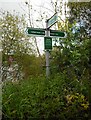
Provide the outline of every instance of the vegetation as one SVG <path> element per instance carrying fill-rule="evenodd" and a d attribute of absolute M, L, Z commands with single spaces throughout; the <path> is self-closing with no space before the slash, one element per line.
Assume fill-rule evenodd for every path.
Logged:
<path fill-rule="evenodd" d="M 38 57 L 36 57 L 36 50 L 34 50 L 35 46 L 34 47 L 33 42 L 31 42 L 29 36 L 28 38 L 24 32 L 25 27 L 26 29 L 26 24 L 24 18 L 24 16 L 21 16 L 13 15 L 8 12 L 4 12 L 2 15 L 2 19 L 1 17 L 0 22 L 2 30 L 1 36 L 2 35 L 1 39 L 2 45 L 2 66 L 3 72 L 2 81 L 4 81 L 8 79 L 8 76 L 10 76 L 9 69 L 9 68 L 14 69 L 11 71 L 15 71 L 12 73 L 13 78 L 11 79 L 17 79 L 18 76 L 20 80 L 21 79 L 20 75 L 22 71 L 22 76 L 26 78 L 27 77 L 30 75 L 34 74 L 38 75 L 39 71 L 41 73 L 40 65 L 41 59 Z M 14 67 L 17 66 L 16 68 Z M 34 72 L 35 70 L 35 74 Z M 10 77 L 9 78 L 10 80 Z"/>
<path fill-rule="evenodd" d="M 45 77 L 39 76 L 38 78 L 32 77 L 26 80 L 13 83 L 9 82 L 6 83 L 3 88 L 3 119 L 11 119 L 9 120 L 16 119 L 25 119 L 29 120 L 34 119 L 45 119 L 56 118 L 64 120 L 76 119 L 77 120 L 81 119 L 82 120 L 87 119 L 89 120 L 89 110 L 88 91 L 88 85 L 87 80 L 83 75 L 83 79 L 80 80 L 82 81 L 78 81 L 76 77 L 73 80 L 73 81 L 68 78 L 66 74 L 67 73 L 62 73 L 58 74 L 54 77 L 47 79 Z"/>
<path fill-rule="evenodd" d="M 23 30 L 26 26 L 26 24 L 23 16 L 21 17 L 8 13 L 4 13 L 0 19 L 0 23 L 2 30 L 1 36 L 2 46 L 2 52 L 3 56 L 2 57 L 3 60 L 2 65 L 2 74 L 3 72 L 2 80 L 3 78 L 2 87 L 2 119 L 5 120 L 17 120 L 15 119 L 23 120 L 27 119 L 28 120 L 36 119 L 40 120 L 44 119 L 44 120 L 53 118 L 60 120 L 90 120 L 91 118 L 91 74 L 91 49 L 90 26 L 88 29 L 87 24 L 90 23 L 89 17 L 91 14 L 90 12 L 86 12 L 90 10 L 90 4 L 84 3 L 78 3 L 80 4 L 72 3 L 68 3 L 71 10 L 71 16 L 66 21 L 68 27 L 61 28 L 61 24 L 59 21 L 58 26 L 59 30 L 63 30 L 67 32 L 67 37 L 62 39 L 56 40 L 55 46 L 51 52 L 50 61 L 51 76 L 48 78 L 45 77 L 45 67 L 43 68 L 45 64 L 45 59 L 44 55 L 38 56 L 33 48 L 35 48 L 30 40 L 30 38 L 25 35 Z M 78 24 L 82 22 L 80 17 L 87 18 L 84 24 Z M 86 13 L 82 14 L 84 10 Z M 12 81 L 11 79 L 10 75 L 12 75 Z"/>

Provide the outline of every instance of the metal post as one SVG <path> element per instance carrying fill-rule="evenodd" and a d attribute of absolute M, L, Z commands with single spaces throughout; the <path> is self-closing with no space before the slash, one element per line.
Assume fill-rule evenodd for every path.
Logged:
<path fill-rule="evenodd" d="M 50 70 L 49 61 L 49 54 L 50 56 L 49 50 L 46 50 L 46 75 L 48 78 L 50 74 Z"/>
<path fill-rule="evenodd" d="M 50 73 L 50 66 L 49 63 L 50 65 L 49 58 L 50 54 L 49 50 L 46 50 L 46 77 L 49 77 Z M 46 20 L 46 37 L 49 37 L 50 32 L 48 28 L 48 22 Z"/>

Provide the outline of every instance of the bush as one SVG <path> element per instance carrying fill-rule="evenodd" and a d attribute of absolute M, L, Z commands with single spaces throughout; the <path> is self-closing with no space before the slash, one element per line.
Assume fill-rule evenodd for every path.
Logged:
<path fill-rule="evenodd" d="M 50 119 L 52 118 L 66 120 L 71 120 L 75 119 L 77 120 L 81 120 L 90 119 L 88 118 L 89 112 L 89 103 L 87 97 L 88 89 L 87 88 L 83 83 L 79 84 L 81 83 L 75 79 L 74 80 L 70 82 L 71 81 L 67 78 L 65 73 L 61 73 L 47 79 L 44 77 L 32 78 L 32 77 L 27 80 L 24 80 L 17 83 L 16 82 L 14 83 L 9 82 L 4 85 L 3 88 L 3 118 L 4 120 L 8 119 L 12 120 L 13 119 L 25 120 L 25 119 L 29 120 L 34 119 Z M 84 88 L 87 93 L 84 94 Z"/>

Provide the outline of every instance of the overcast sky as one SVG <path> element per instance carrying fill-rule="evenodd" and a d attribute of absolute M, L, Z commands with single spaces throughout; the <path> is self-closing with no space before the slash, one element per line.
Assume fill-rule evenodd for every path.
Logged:
<path fill-rule="evenodd" d="M 38 27 L 43 28 L 41 27 L 45 28 L 45 20 L 51 17 L 54 13 L 53 9 L 50 3 L 51 0 L 34 0 L 30 0 L 31 1 L 30 4 L 31 6 L 32 4 L 33 11 L 32 9 L 32 13 L 31 13 L 33 17 L 34 27 Z M 29 0 L 0 0 L 0 11 L 3 10 L 8 11 L 12 13 L 13 13 L 14 10 L 20 14 L 26 14 L 27 16 L 28 12 L 28 7 L 25 3 L 25 1 L 29 1 Z M 43 52 L 44 48 L 44 42 L 43 37 L 39 38 L 38 39 L 38 45 L 40 49 L 41 52 Z M 45 19 L 42 23 L 37 21 L 36 20 L 36 19 L 40 19 L 40 15 L 43 14 L 44 10 L 45 12 Z M 57 0 L 53 0 L 54 2 Z M 58 3 L 61 1 L 59 0 L 56 1 L 60 1 Z"/>
<path fill-rule="evenodd" d="M 38 27 L 43 28 L 41 27 L 45 28 L 45 20 L 51 17 L 54 13 L 54 11 L 51 5 L 51 2 L 50 1 L 52 0 L 30 0 L 31 1 L 30 4 L 31 6 L 32 4 L 33 11 L 32 9 L 32 13 L 31 13 L 33 17 L 34 27 Z M 24 3 L 27 1 L 29 1 L 29 0 L 0 0 L 0 11 L 5 10 L 5 11 L 9 11 L 9 12 L 13 13 L 14 10 L 20 14 L 23 14 L 28 15 L 28 6 Z M 38 39 L 38 45 L 40 49 L 41 52 L 43 52 L 44 48 L 44 42 L 43 37 L 39 38 Z M 35 20 L 39 19 L 40 19 L 40 17 L 41 13 L 43 16 L 43 12 L 45 11 L 45 19 L 41 24 L 41 20 L 40 22 Z M 60 0 L 53 0 L 54 2 L 56 1 L 58 2 L 57 6 L 59 6 L 60 2 Z M 60 17 L 62 17 L 62 20 L 65 16 L 64 15 Z M 28 17 L 25 17 L 26 19 L 27 22 Z M 85 0 L 86 3 L 86 1 L 91 1 L 91 0 Z M 69 0 L 70 1 L 76 1 L 74 0 Z M 63 11 L 64 11 L 64 7 L 62 6 L 63 7 Z M 63 1 L 67 1 L 67 0 L 63 0 Z M 81 0 L 83 1 L 85 1 L 83 0 Z"/>
<path fill-rule="evenodd" d="M 15 10 L 21 13 L 22 12 L 24 12 L 23 7 L 25 10 L 24 6 L 25 7 L 24 5 L 25 1 L 29 1 L 27 0 L 0 0 L 0 8 L 1 8 L 5 10 L 12 10 L 10 11 Z M 41 0 L 30 0 L 32 5 L 34 6 L 35 5 L 40 5 L 41 4 Z M 44 0 L 44 1 L 45 1 L 46 0 Z"/>

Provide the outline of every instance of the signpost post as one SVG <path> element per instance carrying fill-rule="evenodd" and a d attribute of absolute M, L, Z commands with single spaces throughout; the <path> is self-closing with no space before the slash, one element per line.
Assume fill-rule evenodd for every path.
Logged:
<path fill-rule="evenodd" d="M 48 63 L 50 63 L 49 59 L 50 53 L 51 48 L 52 50 L 52 37 L 66 38 L 64 37 L 66 37 L 66 33 L 64 32 L 63 32 L 56 30 L 50 30 L 49 28 L 57 22 L 57 13 L 55 13 L 51 18 L 46 21 L 46 29 L 39 28 L 35 28 L 27 27 L 26 32 L 28 36 L 35 36 L 44 37 L 44 45 L 46 52 L 46 76 L 49 77 L 50 73 L 50 64 Z"/>
<path fill-rule="evenodd" d="M 49 28 L 57 22 L 57 13 L 55 13 L 51 18 L 46 21 L 46 37 L 50 37 L 49 36 L 50 33 Z M 50 54 L 49 50 L 46 50 L 46 76 L 49 77 L 50 73 L 50 69 L 49 62 L 50 64 L 49 58 Z M 49 40 L 49 39 L 48 38 L 48 40 Z"/>
<path fill-rule="evenodd" d="M 50 67 L 49 64 L 50 66 L 49 59 L 50 53 L 48 48 L 46 51 L 45 58 L 46 56 L 46 77 L 49 77 L 50 73 Z M 47 40 L 50 34 L 50 32 L 48 26 L 48 21 L 46 21 L 46 38 L 45 39 Z"/>

